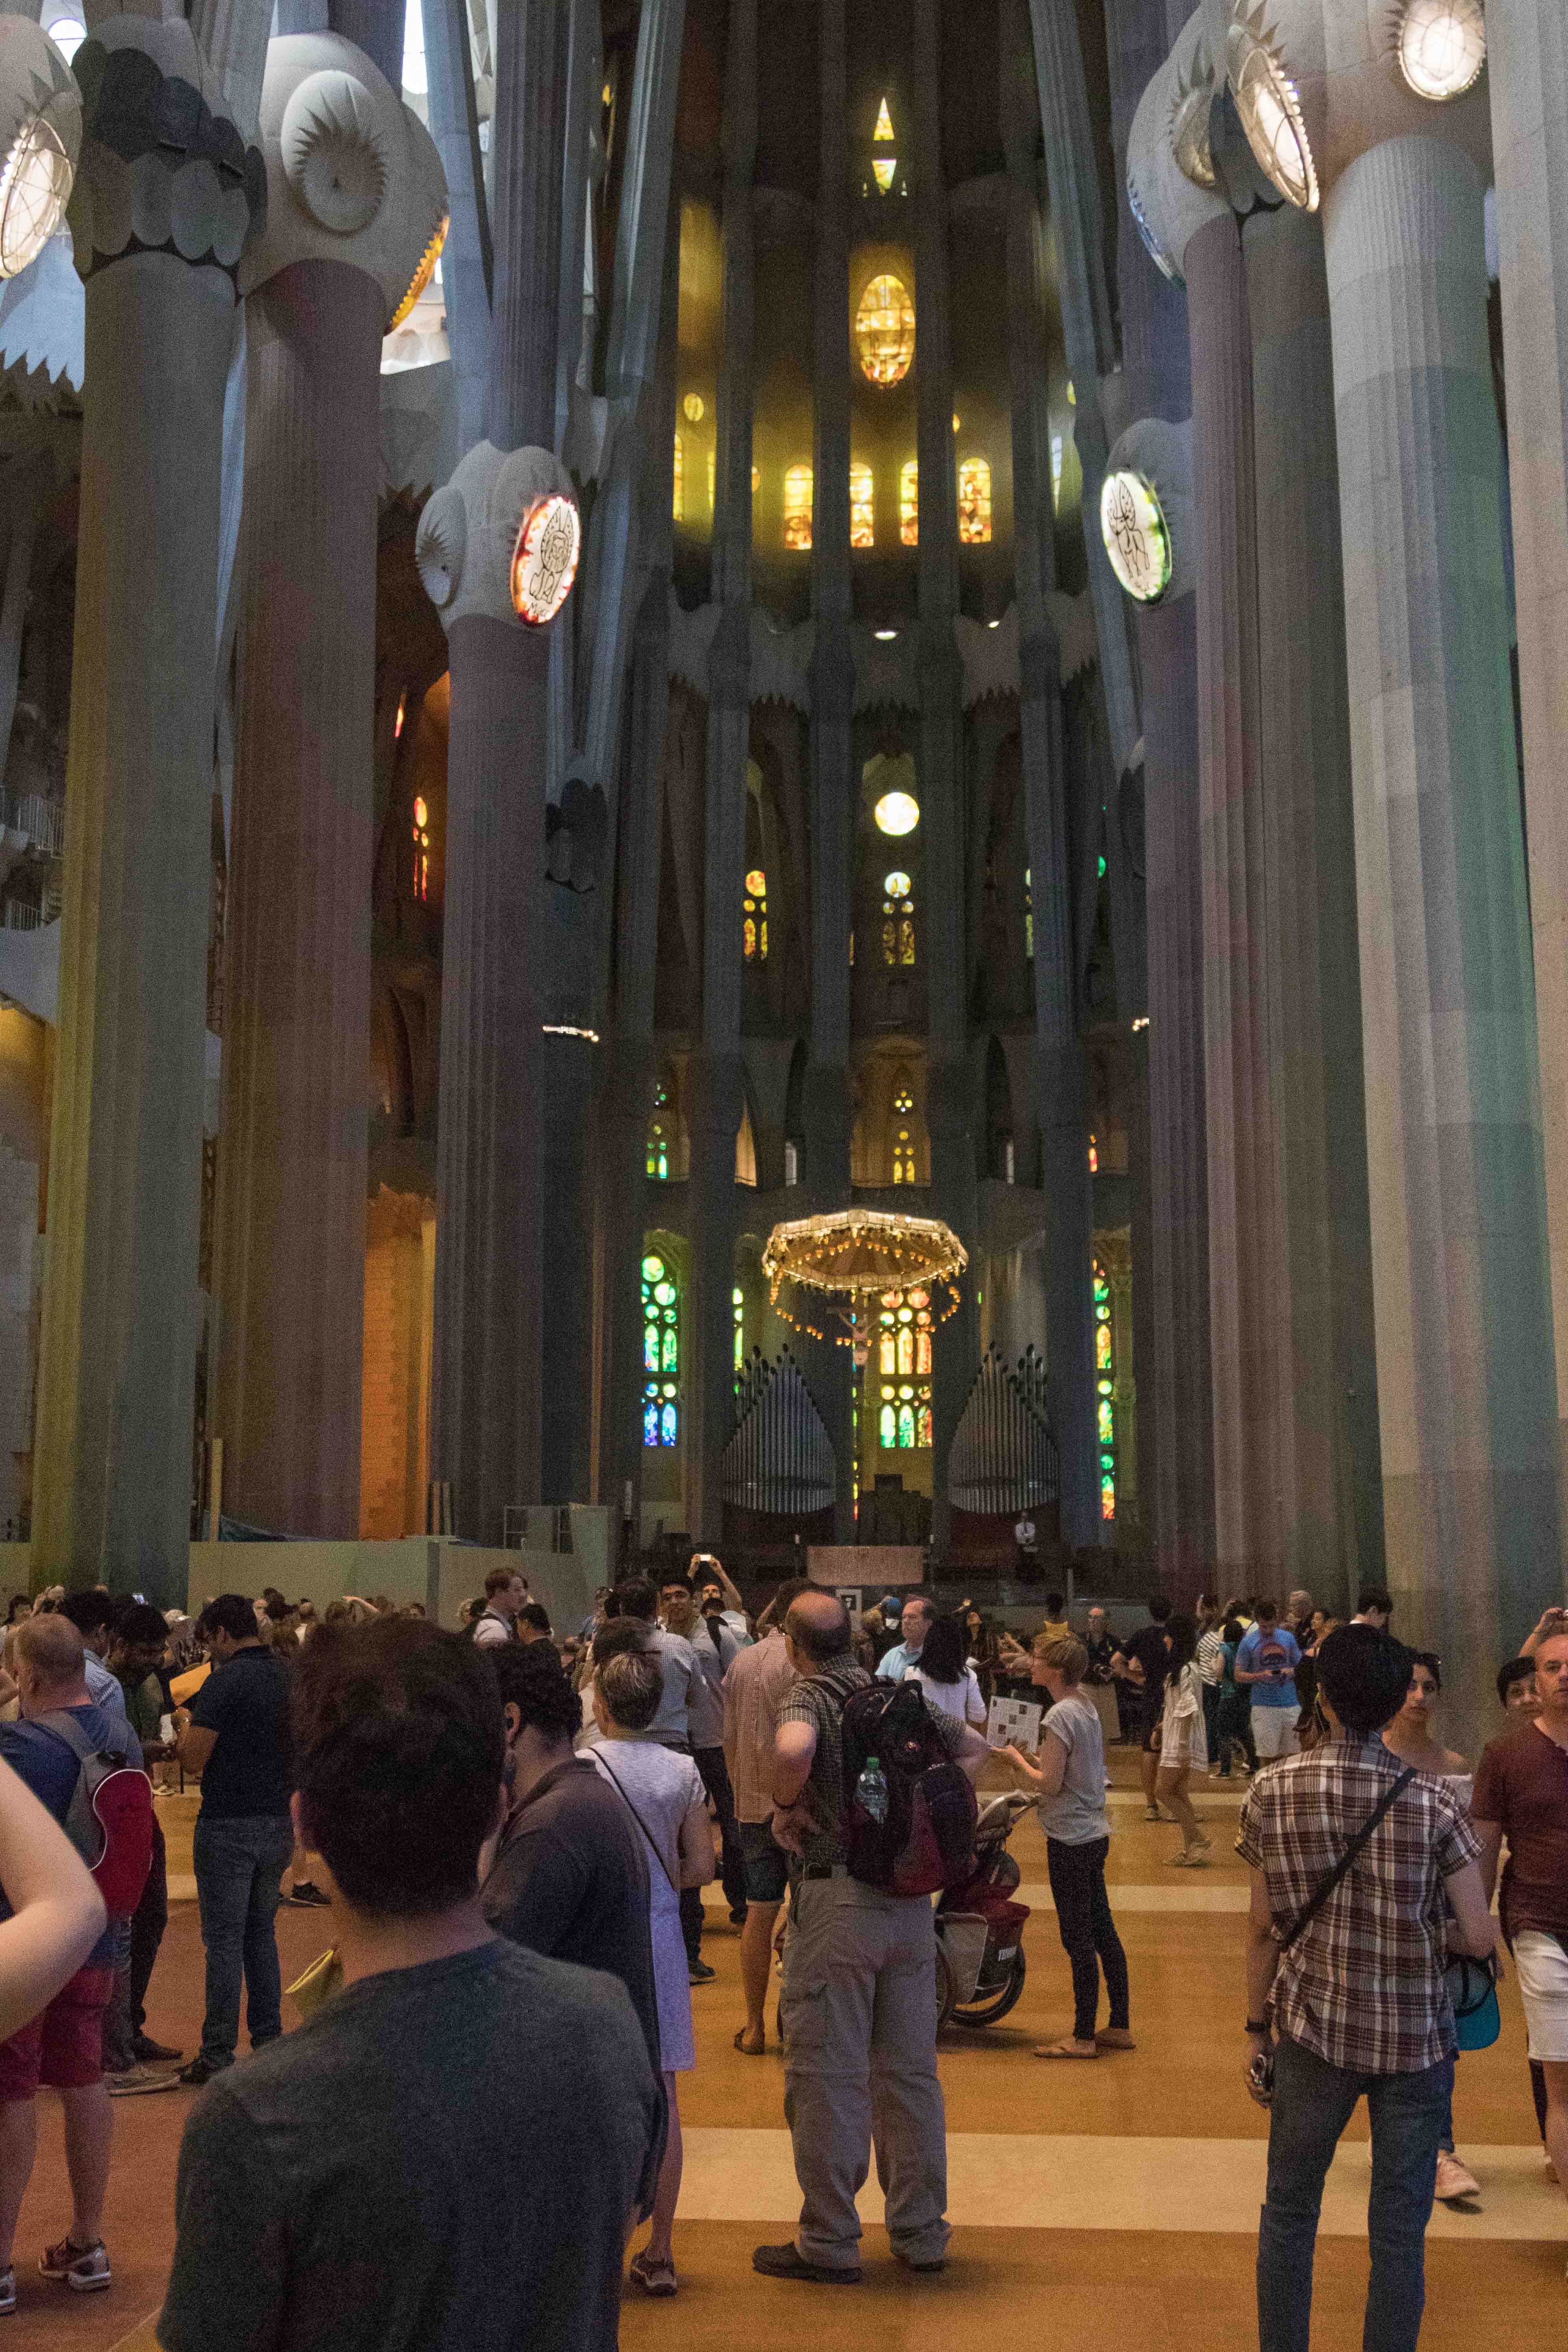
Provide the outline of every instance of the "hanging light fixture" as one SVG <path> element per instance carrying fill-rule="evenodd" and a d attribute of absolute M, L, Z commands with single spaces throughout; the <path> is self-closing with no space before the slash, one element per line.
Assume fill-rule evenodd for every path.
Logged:
<path fill-rule="evenodd" d="M 775 1224 L 762 1255 L 762 1270 L 770 1286 L 770 1299 L 785 1319 L 807 1336 L 853 1349 L 858 1364 L 864 1364 L 870 1332 L 883 1307 L 900 1302 L 911 1289 L 931 1294 L 940 1286 L 947 1295 L 947 1305 L 934 1321 L 948 1321 L 961 1304 L 957 1277 L 968 1265 L 967 1254 L 950 1227 L 940 1220 L 854 1208 Z M 815 1295 L 813 1306 L 797 1315 L 778 1297 L 785 1283 Z M 836 1317 L 846 1328 L 831 1335 L 810 1316 Z"/>

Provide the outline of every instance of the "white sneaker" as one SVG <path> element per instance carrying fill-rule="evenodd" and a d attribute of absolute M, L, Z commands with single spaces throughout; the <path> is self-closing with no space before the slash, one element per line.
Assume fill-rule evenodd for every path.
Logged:
<path fill-rule="evenodd" d="M 1453 2153 L 1441 2149 L 1437 2157 L 1435 2195 L 1438 2202 L 1476 2196 L 1479 2193 L 1480 2184 Z"/>

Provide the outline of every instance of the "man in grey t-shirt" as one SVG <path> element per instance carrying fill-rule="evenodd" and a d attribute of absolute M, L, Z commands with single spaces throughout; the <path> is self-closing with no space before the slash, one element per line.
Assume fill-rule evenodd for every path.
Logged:
<path fill-rule="evenodd" d="M 174 2270 L 156 2333 L 166 2352 L 615 2352 L 626 2227 L 649 2206 L 662 2118 L 658 2082 L 626 1988 L 612 1978 L 517 1948 L 492 1934 L 474 1892 L 479 1848 L 497 1821 L 504 1738 L 491 1669 L 469 1642 L 422 1622 L 387 1618 L 364 1628 L 321 1626 L 294 1666 L 299 1740 L 295 1827 L 328 1871 L 342 1984 L 301 2029 L 215 2077 L 192 2111 L 180 2154 Z"/>

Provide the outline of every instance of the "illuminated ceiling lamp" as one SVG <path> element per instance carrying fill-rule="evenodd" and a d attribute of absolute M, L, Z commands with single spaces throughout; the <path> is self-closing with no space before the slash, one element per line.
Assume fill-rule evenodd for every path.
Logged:
<path fill-rule="evenodd" d="M 875 804 L 873 813 L 876 824 L 884 835 L 898 838 L 910 834 L 919 824 L 921 813 L 918 802 L 910 793 L 901 790 L 893 790 L 882 795 Z"/>
<path fill-rule="evenodd" d="M 1403 78 L 1415 95 L 1436 102 L 1446 102 L 1464 95 L 1478 80 L 1486 62 L 1487 46 L 1483 0 L 1408 0 L 1398 21 L 1395 52 Z"/>
<path fill-rule="evenodd" d="M 80 94 L 61 51 L 39 25 L 22 16 L 0 16 L 0 278 L 15 278 L 37 257 L 61 223 L 70 194 L 81 144 L 82 115 Z M 60 19 L 62 30 L 82 34 L 79 21 Z"/>
<path fill-rule="evenodd" d="M 773 1303 L 795 1328 L 818 1339 L 830 1336 L 810 1315 L 835 1316 L 847 1328 L 833 1335 L 836 1344 L 854 1348 L 858 1363 L 865 1362 L 869 1334 L 885 1304 L 902 1300 L 911 1290 L 947 1292 L 947 1305 L 936 1321 L 947 1321 L 961 1304 L 957 1278 L 968 1265 L 967 1253 L 950 1227 L 942 1221 L 885 1212 L 856 1208 L 775 1224 L 763 1253 L 762 1266 Z M 778 1298 L 785 1283 L 813 1295 L 811 1307 L 803 1307 L 801 1318 Z"/>
<path fill-rule="evenodd" d="M 1315 211 L 1320 204 L 1319 182 L 1297 85 L 1287 69 L 1276 30 L 1268 22 L 1268 0 L 1253 0 L 1234 16 L 1226 34 L 1226 65 L 1238 116 L 1258 166 L 1282 196 L 1300 210 Z"/>

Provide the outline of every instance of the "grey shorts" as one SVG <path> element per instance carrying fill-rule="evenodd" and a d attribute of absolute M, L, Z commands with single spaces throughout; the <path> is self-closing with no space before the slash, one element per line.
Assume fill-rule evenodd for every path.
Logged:
<path fill-rule="evenodd" d="M 749 1903 L 777 1905 L 784 1901 L 787 1887 L 787 1855 L 773 1837 L 770 1822 L 738 1823 L 744 1862 L 745 1892 Z"/>

